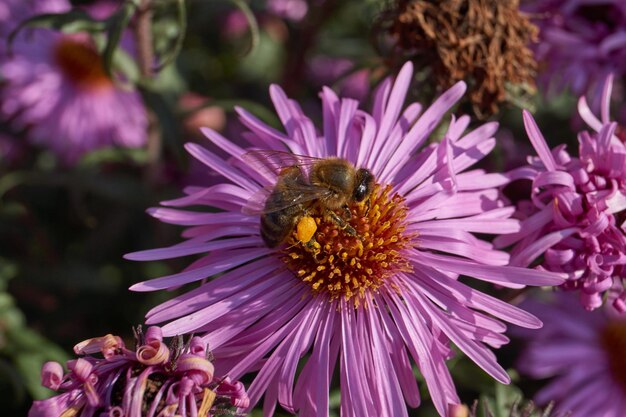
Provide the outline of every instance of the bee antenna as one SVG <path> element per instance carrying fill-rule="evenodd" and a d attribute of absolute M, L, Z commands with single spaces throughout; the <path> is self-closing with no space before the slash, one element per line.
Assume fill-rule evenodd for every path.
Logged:
<path fill-rule="evenodd" d="M 296 246 L 301 242 L 298 241 L 293 244 L 285 248 L 287 250 L 289 250 Z"/>

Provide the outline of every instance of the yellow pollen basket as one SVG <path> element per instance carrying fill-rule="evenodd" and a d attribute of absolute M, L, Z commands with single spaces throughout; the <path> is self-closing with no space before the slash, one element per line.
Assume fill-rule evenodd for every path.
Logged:
<path fill-rule="evenodd" d="M 309 216 L 304 216 L 300 218 L 296 227 L 296 235 L 299 242 L 303 243 L 307 243 L 311 241 L 315 234 L 317 230 L 317 225 L 315 219 Z"/>
<path fill-rule="evenodd" d="M 409 247 L 415 235 L 404 234 L 406 227 L 405 222 L 407 211 L 403 198 L 397 194 L 392 194 L 392 187 L 376 185 L 368 199 L 360 203 L 350 203 L 345 209 L 337 210 L 331 213 L 321 208 L 315 207 L 299 220 L 281 253 L 283 261 L 296 277 L 310 286 L 311 292 L 315 295 L 327 295 L 331 301 L 341 297 L 352 301 L 357 308 L 368 292 L 374 291 L 386 284 L 395 273 L 412 270 L 411 266 L 403 256 L 404 250 Z M 392 282 L 389 288 L 395 288 Z"/>

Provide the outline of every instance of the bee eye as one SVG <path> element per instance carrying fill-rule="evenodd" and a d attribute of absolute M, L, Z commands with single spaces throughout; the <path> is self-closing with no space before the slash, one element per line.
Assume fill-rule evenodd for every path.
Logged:
<path fill-rule="evenodd" d="M 353 195 L 353 198 L 356 202 L 360 202 L 364 200 L 366 196 L 367 188 L 365 184 L 359 184 L 356 188 Z"/>
<path fill-rule="evenodd" d="M 354 189 L 352 198 L 356 202 L 361 202 L 368 197 L 372 190 L 374 183 L 374 178 L 372 174 L 366 169 L 359 169 L 357 172 L 357 184 Z"/>

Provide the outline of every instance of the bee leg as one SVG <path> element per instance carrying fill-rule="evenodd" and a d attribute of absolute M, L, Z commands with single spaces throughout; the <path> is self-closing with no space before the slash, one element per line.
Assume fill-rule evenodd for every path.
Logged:
<path fill-rule="evenodd" d="M 342 229 L 347 233 L 352 236 L 356 236 L 356 230 L 351 226 L 342 218 L 332 211 L 331 210 L 327 210 L 327 214 L 330 219 L 334 222 Z"/>
<path fill-rule="evenodd" d="M 350 221 L 352 218 L 352 214 L 348 206 L 346 205 L 345 204 L 342 208 L 344 212 L 344 214 L 343 218 L 348 221 Z"/>
<path fill-rule="evenodd" d="M 311 238 L 309 241 L 304 244 L 308 252 L 309 251 L 312 255 L 313 259 L 315 263 L 319 263 L 318 255 L 320 252 L 321 245 L 314 239 L 316 238 Z"/>

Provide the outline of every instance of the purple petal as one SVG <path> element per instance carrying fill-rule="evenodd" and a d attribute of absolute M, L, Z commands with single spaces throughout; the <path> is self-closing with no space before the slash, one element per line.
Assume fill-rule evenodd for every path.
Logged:
<path fill-rule="evenodd" d="M 539 157 L 548 171 L 556 171 L 556 163 L 551 152 L 532 115 L 527 110 L 523 110 L 523 119 L 527 134 Z"/>

